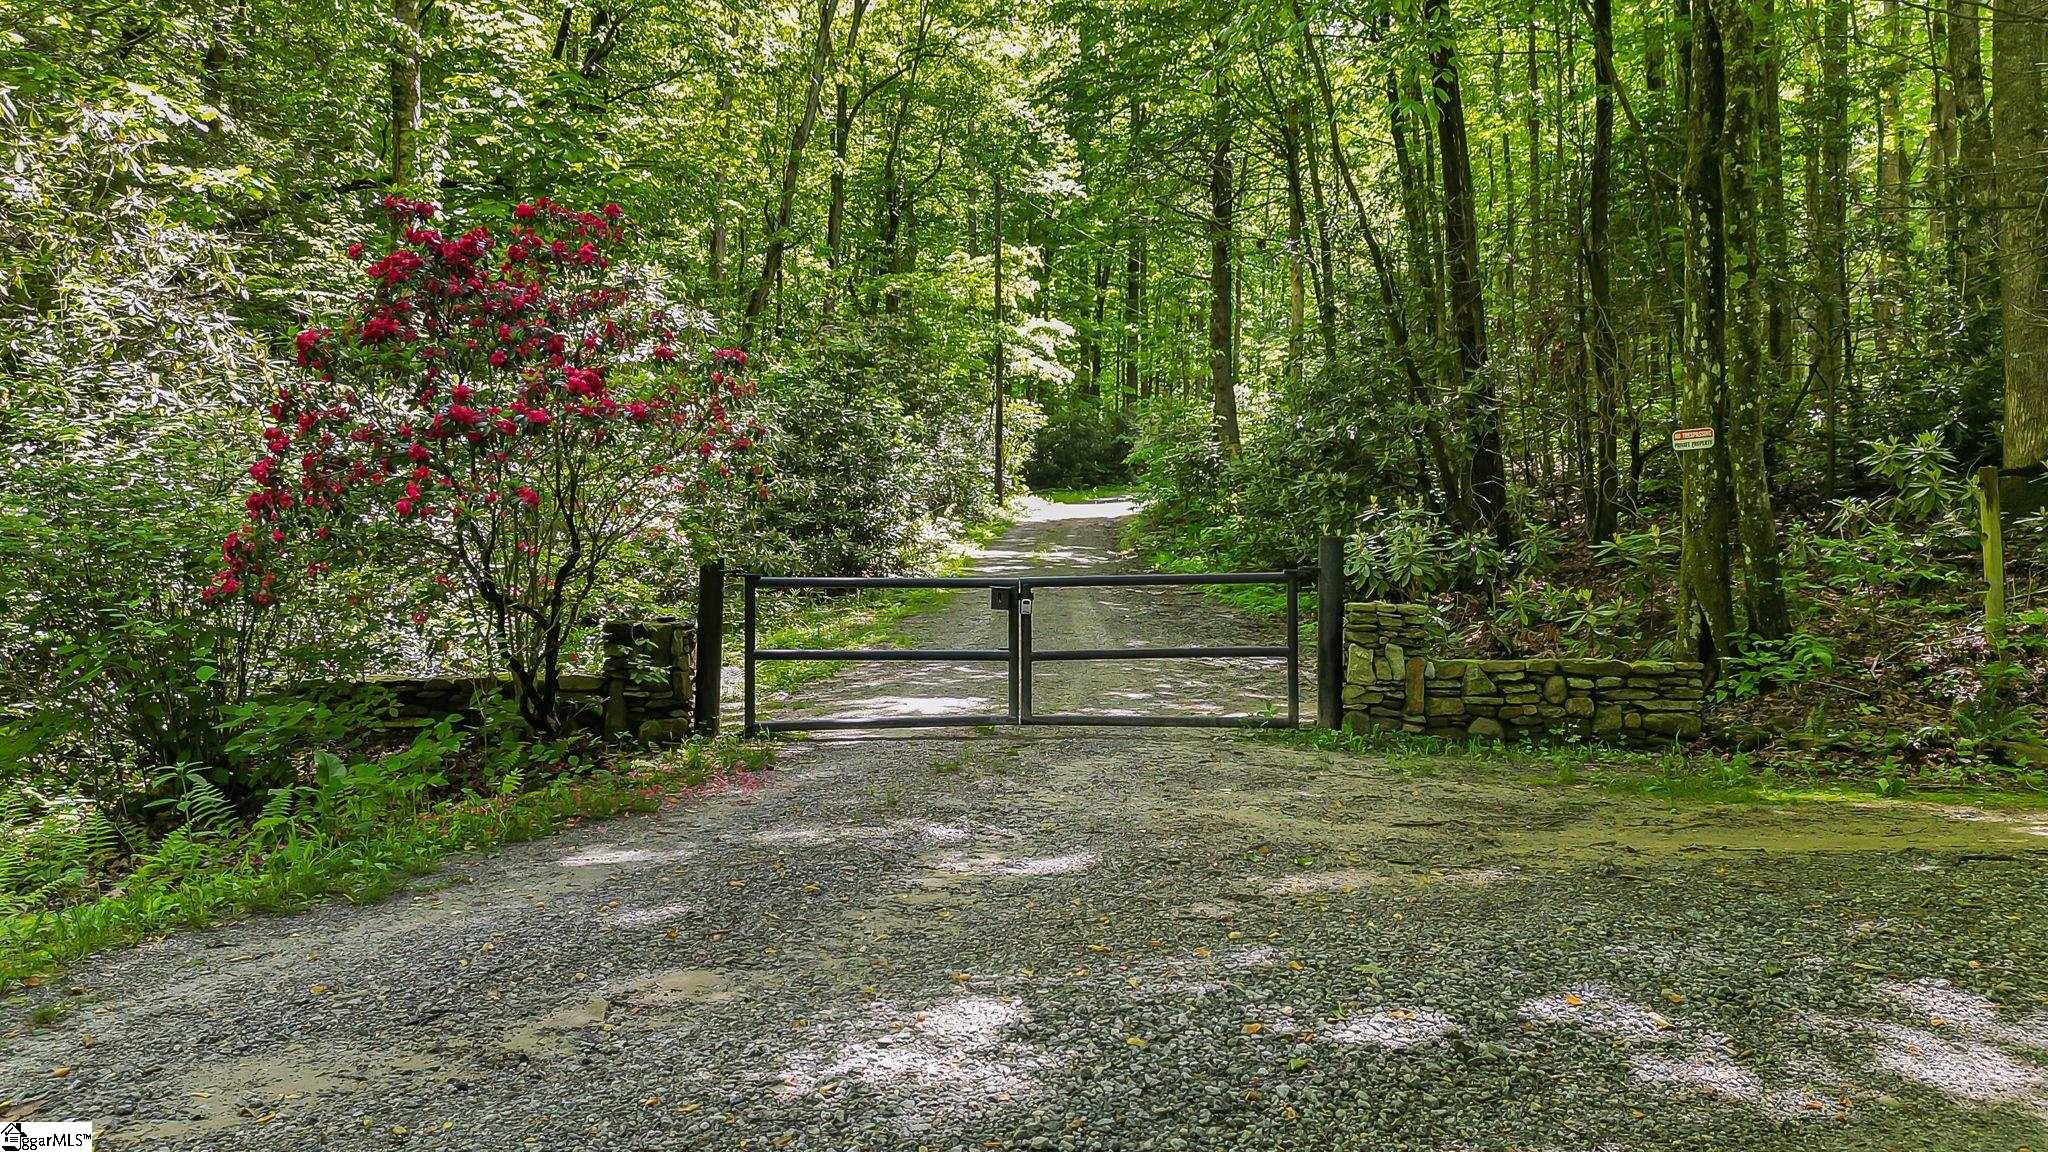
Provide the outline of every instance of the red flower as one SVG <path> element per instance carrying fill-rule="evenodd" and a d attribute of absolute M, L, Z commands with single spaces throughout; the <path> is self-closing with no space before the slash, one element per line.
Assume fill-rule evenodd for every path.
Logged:
<path fill-rule="evenodd" d="M 520 486 L 515 493 L 516 498 L 526 507 L 530 510 L 537 510 L 540 503 L 540 496 L 533 488 L 526 486 Z"/>

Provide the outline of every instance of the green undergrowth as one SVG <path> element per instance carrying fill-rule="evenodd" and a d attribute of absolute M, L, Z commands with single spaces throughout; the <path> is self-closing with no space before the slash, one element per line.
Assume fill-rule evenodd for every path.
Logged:
<path fill-rule="evenodd" d="M 959 591 L 952 589 L 875 589 L 849 593 L 774 591 L 760 593 L 756 604 L 763 621 L 757 635 L 758 648 L 860 648 L 897 646 L 905 640 L 904 621 L 942 609 Z M 918 574 L 944 577 L 962 574 L 972 565 L 972 551 L 996 540 L 1016 522 L 1016 510 L 1007 508 L 995 516 L 963 528 L 943 555 Z M 834 674 L 846 666 L 838 661 L 772 661 L 757 664 L 756 679 L 760 692 L 786 692 Z"/>
<path fill-rule="evenodd" d="M 653 810 L 703 787 L 721 773 L 759 771 L 771 756 L 764 745 L 721 741 L 693 743 L 518 790 L 488 796 L 471 791 L 434 800 L 355 779 L 321 788 L 290 814 L 268 813 L 253 822 L 195 822 L 164 837 L 112 890 L 96 899 L 66 907 L 15 912 L 0 919 L 0 989 L 40 983 L 43 977 L 87 955 L 177 930 L 206 927 L 250 913 L 288 913 L 329 897 L 365 902 L 387 895 L 451 855 L 533 839 L 587 820 Z"/>
<path fill-rule="evenodd" d="M 1059 504 L 1083 503 L 1098 500 L 1120 498 L 1133 498 L 1135 494 L 1129 483 L 1114 483 L 1091 487 L 1051 489 L 1032 492 L 1034 496 L 1049 502 Z"/>
<path fill-rule="evenodd" d="M 1660 751 L 1627 749 L 1570 740 L 1508 744 L 1483 739 L 1463 740 L 1396 732 L 1359 733 L 1306 729 L 1271 734 L 1269 738 L 1301 747 L 1371 756 L 1383 764 L 1421 776 L 1477 767 L 1536 787 L 1590 786 L 1615 795 L 1635 795 L 1682 802 L 1729 804 L 1784 804 L 1897 800 L 2022 811 L 2048 810 L 2048 792 L 2022 787 L 2000 788 L 1968 783 L 1947 787 L 1889 775 L 1844 773 L 1842 765 L 1758 760 L 1742 753 L 1727 754 L 1674 748 Z"/>
<path fill-rule="evenodd" d="M 1137 555 L 1141 569 L 1158 572 L 1196 574 L 1247 570 L 1252 568 L 1189 534 L 1157 523 L 1141 512 L 1126 530 L 1122 545 Z M 1287 608 L 1285 585 L 1271 584 L 1202 586 L 1201 593 L 1257 620 L 1285 620 Z M 1303 582 L 1299 595 L 1299 610 L 1303 624 L 1303 644 L 1312 646 L 1317 603 L 1313 578 Z"/>

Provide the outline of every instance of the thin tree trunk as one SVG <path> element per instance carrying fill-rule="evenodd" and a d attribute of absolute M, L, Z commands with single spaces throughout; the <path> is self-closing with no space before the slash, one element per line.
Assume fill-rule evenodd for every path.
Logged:
<path fill-rule="evenodd" d="M 1693 4 L 1686 76 L 1687 132 L 1685 247 L 1686 360 L 1677 408 L 1681 426 L 1725 429 L 1725 263 L 1721 162 L 1725 97 L 1721 32 L 1710 3 Z M 1719 659 L 1727 654 L 1733 618 L 1729 592 L 1727 469 L 1726 435 L 1713 449 L 1681 453 L 1681 549 L 1677 606 L 1677 650 L 1718 669 Z"/>
<path fill-rule="evenodd" d="M 2039 469 L 2048 463 L 2048 91 L 2044 91 L 2043 69 L 2048 66 L 2048 0 L 2001 0 L 1993 10 L 1993 50 L 1994 139 L 2001 223 L 1999 252 L 2003 322 L 2005 401 L 2003 444 L 2005 468 L 2016 471 Z"/>
<path fill-rule="evenodd" d="M 839 288 L 839 270 L 843 261 L 844 225 L 846 206 L 846 177 L 851 121 L 848 82 L 842 78 L 835 84 L 835 110 L 832 137 L 833 164 L 829 179 L 827 223 L 827 253 L 828 273 L 822 305 L 824 313 L 829 316 L 835 309 Z"/>
<path fill-rule="evenodd" d="M 1099 399 L 1101 392 L 1101 378 L 1104 360 L 1102 335 L 1105 323 L 1111 272 L 1110 255 L 1105 252 L 1096 254 L 1094 258 L 1090 319 L 1086 334 L 1083 360 L 1085 384 L 1082 395 L 1091 400 Z"/>
<path fill-rule="evenodd" d="M 1382 314 L 1391 348 L 1407 382 L 1411 402 L 1421 414 L 1434 410 L 1412 346 L 1397 280 L 1353 178 L 1341 142 L 1336 119 L 1333 91 L 1327 67 L 1314 33 L 1303 22 L 1301 46 L 1316 81 L 1324 116 L 1329 152 L 1334 173 L 1351 206 L 1360 234 L 1365 242 L 1379 290 Z M 1461 484 L 1440 422 L 1425 416 L 1420 423 L 1444 484 L 1445 506 L 1460 524 L 1470 524 L 1477 518 L 1468 496 L 1469 489 Z M 1297 4 L 1295 17 L 1302 18 Z"/>
<path fill-rule="evenodd" d="M 1495 382 L 1488 364 L 1482 278 L 1478 257 L 1476 212 L 1465 123 L 1448 0 L 1424 0 L 1425 23 L 1432 29 L 1432 97 L 1437 114 L 1444 199 L 1444 230 L 1450 301 L 1458 342 L 1459 388 L 1470 393 L 1469 430 L 1473 498 L 1480 517 L 1503 542 L 1513 535 L 1507 516 L 1507 485 L 1502 450 L 1500 405 Z"/>
<path fill-rule="evenodd" d="M 993 340 L 992 359 L 994 490 L 998 502 L 1007 495 L 1008 465 L 1005 455 L 1007 385 L 1005 377 L 1007 354 L 1004 327 L 1004 185 L 1002 163 L 998 161 L 992 172 L 993 251 Z"/>
<path fill-rule="evenodd" d="M 406 188 L 418 179 L 418 136 L 421 125 L 422 95 L 421 40 L 421 0 L 392 0 L 393 37 L 388 67 L 389 115 L 387 181 L 392 188 Z"/>
<path fill-rule="evenodd" d="M 1302 100 L 1296 99 L 1286 104 L 1282 111 L 1281 136 L 1288 196 L 1288 338 L 1284 376 L 1290 390 L 1298 397 L 1302 385 L 1306 344 L 1306 266 L 1308 259 L 1307 217 L 1301 155 Z"/>
<path fill-rule="evenodd" d="M 1213 136 L 1209 164 L 1210 213 L 1208 220 L 1210 298 L 1208 344 L 1213 425 L 1223 454 L 1229 458 L 1238 455 L 1240 440 L 1235 389 L 1235 361 L 1233 335 L 1235 171 L 1232 112 L 1220 73 L 1216 80 Z"/>
<path fill-rule="evenodd" d="M 1992 228 L 1992 211 L 1996 189 L 1991 119 L 1985 93 L 1982 48 L 1983 10 L 1981 0 L 1949 0 L 1947 15 L 1946 65 L 1955 154 L 1950 173 L 1955 222 L 1949 233 L 1949 275 L 1961 317 L 1957 346 L 1964 386 L 1958 405 L 1970 423 L 1983 425 L 1975 454 L 1987 459 L 1994 455 L 2003 379 L 1999 345 L 1999 279 Z"/>
<path fill-rule="evenodd" d="M 1605 541 L 1616 532 L 1618 494 L 1617 415 L 1621 386 L 1612 309 L 1610 212 L 1612 143 L 1616 78 L 1613 60 L 1611 0 L 1592 0 L 1591 8 L 1596 84 L 1594 143 L 1589 179 L 1585 261 L 1590 307 L 1585 341 L 1589 349 L 1595 392 L 1595 455 L 1587 531 L 1590 542 Z"/>
<path fill-rule="evenodd" d="M 1121 367 L 1122 373 L 1121 396 L 1126 405 L 1149 394 L 1148 382 L 1141 374 L 1147 274 L 1147 221 L 1141 213 L 1132 223 L 1125 244 L 1125 261 L 1122 308 L 1123 334 Z M 1129 137 L 1126 164 L 1134 176 L 1138 167 L 1145 117 L 1144 107 L 1134 98 L 1130 105 L 1127 128 Z"/>
<path fill-rule="evenodd" d="M 1849 0 L 1822 0 L 1824 12 L 1818 52 L 1820 77 L 1817 98 L 1818 157 L 1810 195 L 1812 202 L 1812 275 L 1815 310 L 1811 349 L 1817 387 L 1824 403 L 1823 432 L 1826 439 L 1825 491 L 1831 499 L 1838 488 L 1841 409 L 1846 379 L 1847 308 L 1846 259 L 1849 148 L 1847 54 Z"/>
<path fill-rule="evenodd" d="M 1721 179 L 1726 251 L 1728 446 L 1735 509 L 1744 555 L 1744 602 L 1750 631 L 1764 640 L 1782 639 L 1790 629 L 1780 577 L 1780 552 L 1769 489 L 1765 452 L 1766 390 L 1773 375 L 1769 353 L 1771 312 L 1767 282 L 1765 229 L 1760 139 L 1766 114 L 1763 86 L 1769 69 L 1749 0 L 1718 0 L 1719 26 L 1723 35 L 1725 112 L 1721 142 Z"/>
<path fill-rule="evenodd" d="M 819 16 L 805 97 L 782 170 L 777 199 L 768 212 L 766 223 L 768 232 L 761 275 L 744 311 L 745 326 L 750 334 L 760 316 L 765 312 L 780 278 L 792 217 L 802 154 L 814 130 L 821 110 L 822 92 L 831 55 L 831 26 L 837 11 L 838 0 L 819 0 Z M 854 0 L 853 19 L 856 30 L 868 0 Z"/>

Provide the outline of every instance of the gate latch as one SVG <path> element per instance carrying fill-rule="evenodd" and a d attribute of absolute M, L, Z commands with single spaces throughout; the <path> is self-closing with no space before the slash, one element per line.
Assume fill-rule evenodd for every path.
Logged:
<path fill-rule="evenodd" d="M 991 591 L 991 611 L 1010 611 L 1015 594 L 1015 589 L 1001 586 L 992 586 Z"/>

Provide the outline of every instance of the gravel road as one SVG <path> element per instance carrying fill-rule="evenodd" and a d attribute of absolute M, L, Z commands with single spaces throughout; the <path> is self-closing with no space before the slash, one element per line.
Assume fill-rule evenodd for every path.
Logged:
<path fill-rule="evenodd" d="M 94 1118 L 106 1149 L 1545 1149 L 2015 1149 L 2048 1141 L 2048 855 L 2046 817 L 1886 804 L 1686 805 L 1414 754 L 1363 757 L 1282 738 L 1197 730 L 956 730 L 788 741 L 764 781 L 450 865 L 394 899 L 172 937 L 98 959 L 0 1004 L 0 1115 L 33 1103 L 36 1118 Z M 1285 705 L 1275 666 L 1141 664 L 1054 666 L 1037 684 L 1040 708 L 1264 713 Z M 1047 592 L 1036 609 L 1040 647 L 1272 642 L 1276 627 L 1235 619 L 1199 592 Z M 885 664 L 857 669 L 772 704 L 773 713 L 999 711 L 999 672 Z M 1124 505 L 1039 506 L 981 559 L 989 572 L 1082 570 L 1111 565 Z M 967 593 L 915 625 L 922 643 L 1000 644 L 1001 617 Z"/>

